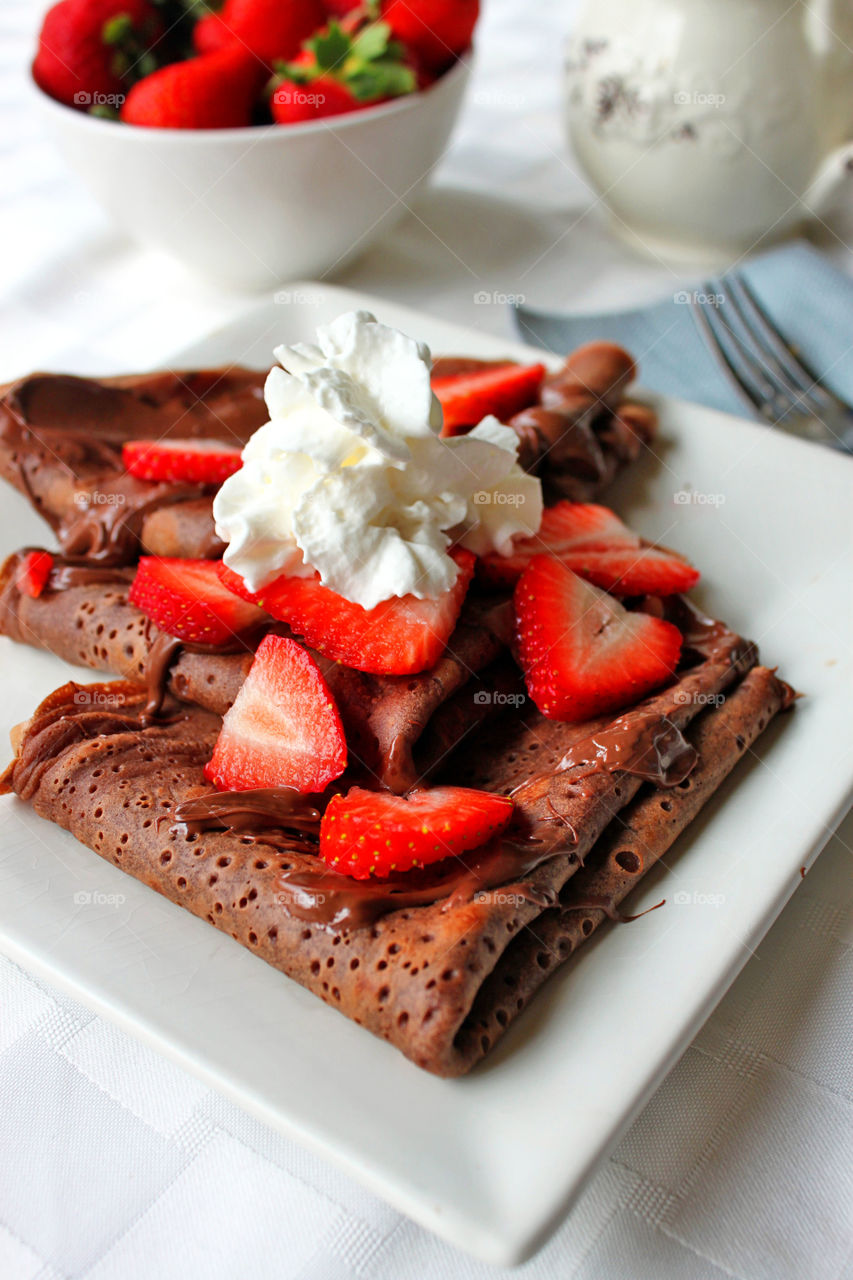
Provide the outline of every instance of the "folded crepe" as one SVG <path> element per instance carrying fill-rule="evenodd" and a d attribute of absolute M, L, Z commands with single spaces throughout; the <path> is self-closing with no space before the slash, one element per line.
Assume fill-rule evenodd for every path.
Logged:
<path fill-rule="evenodd" d="M 221 556 L 224 548 L 213 527 L 211 485 L 143 482 L 125 472 L 121 445 L 132 439 L 213 438 L 241 448 L 268 417 L 262 391 L 266 373 L 235 366 L 221 369 L 169 372 L 101 379 L 38 372 L 0 389 L 0 475 L 23 493 L 52 528 L 63 554 L 111 566 L 131 563 L 142 550 L 158 555 L 197 558 Z M 651 409 L 623 402 L 624 389 L 637 373 L 633 361 L 620 347 L 594 342 L 570 356 L 561 370 L 545 379 L 539 404 L 521 412 L 511 422 L 521 441 L 520 456 L 524 466 L 542 475 L 548 493 L 580 499 L 599 493 L 622 467 L 635 460 L 654 433 L 655 419 Z M 473 368 L 490 362 L 469 360 L 460 363 Z M 459 362 L 437 362 L 446 371 Z"/>
<path fill-rule="evenodd" d="M 330 870 L 317 856 L 318 811 L 279 792 L 214 793 L 202 777 L 221 723 L 212 711 L 169 700 L 159 721 L 145 719 L 147 690 L 133 681 L 84 687 L 68 684 L 45 700 L 17 737 L 15 759 L 0 783 L 107 859 L 228 934 L 366 1028 L 391 1042 L 420 1067 L 446 1077 L 462 1074 L 485 1055 L 544 979 L 617 905 L 674 840 L 792 694 L 771 671 L 756 666 L 755 647 L 675 600 L 664 608 L 686 633 L 682 666 L 673 684 L 619 716 L 573 725 L 545 720 L 527 704 L 513 706 L 494 725 L 436 764 L 434 779 L 513 793 L 516 809 L 512 827 L 500 841 L 393 881 L 353 881 Z"/>
<path fill-rule="evenodd" d="M 64 660 L 147 683 L 149 715 L 155 713 L 166 692 L 222 716 L 231 706 L 249 670 L 261 635 L 267 630 L 290 634 L 285 624 L 270 622 L 264 631 L 235 641 L 233 653 L 184 644 L 163 632 L 127 599 L 133 568 L 67 564 L 59 556 L 43 593 L 36 599 L 18 590 L 18 572 L 24 553 L 14 553 L 0 569 L 0 632 L 17 642 L 50 651 Z M 456 737 L 480 722 L 499 706 L 491 695 L 498 690 L 505 696 L 521 687 L 519 671 L 504 655 L 513 623 L 508 598 L 488 595 L 468 598 L 444 654 L 431 670 L 412 676 L 378 676 L 353 670 L 310 649 L 340 708 L 352 761 L 358 765 L 367 785 L 383 785 L 399 793 L 409 789 L 441 754 L 442 729 L 439 708 L 474 679 L 479 697 L 462 703 L 466 724 L 461 724 L 457 707 L 451 734 Z M 426 758 L 416 755 L 418 741 L 429 724 L 433 737 Z"/>
<path fill-rule="evenodd" d="M 210 517 L 211 489 L 199 484 L 148 483 L 126 473 L 122 461 L 122 445 L 132 439 L 213 438 L 242 447 L 253 432 L 267 420 L 262 373 L 237 366 L 219 369 L 167 372 L 99 379 L 38 372 L 0 389 L 0 475 L 19 490 L 53 529 L 61 549 L 69 555 L 110 564 L 129 563 L 143 546 L 159 554 L 213 555 L 222 553 Z"/>

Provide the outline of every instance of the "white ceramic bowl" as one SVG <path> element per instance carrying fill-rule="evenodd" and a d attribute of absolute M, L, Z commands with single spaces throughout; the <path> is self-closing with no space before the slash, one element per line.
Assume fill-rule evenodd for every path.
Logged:
<path fill-rule="evenodd" d="M 137 239 L 168 252 L 209 279 L 236 289 L 263 289 L 287 279 L 316 276 L 337 267 L 364 249 L 399 220 L 443 153 L 460 107 L 468 77 L 468 61 L 460 61 L 427 90 L 352 114 L 304 124 L 198 131 L 140 128 L 93 117 L 59 104 L 36 89 L 45 121 L 66 160 L 122 228 Z"/>

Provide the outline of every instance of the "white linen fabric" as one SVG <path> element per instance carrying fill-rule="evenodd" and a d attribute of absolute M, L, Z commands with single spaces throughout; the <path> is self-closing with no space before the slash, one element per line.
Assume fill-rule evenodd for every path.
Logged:
<path fill-rule="evenodd" d="M 720 1006 L 547 1245 L 522 1270 L 501 1273 L 445 1245 L 311 1154 L 265 1128 L 167 1061 L 7 960 L 0 958 L 0 1276 L 5 1280 L 172 1280 L 252 1278 L 256 1280 L 493 1280 L 506 1273 L 533 1280 L 712 1280 L 853 1280 L 853 956 L 853 893 L 850 875 L 853 820 L 848 819 Z M 584 309 L 628 305 L 678 287 L 689 278 L 635 258 L 614 241 L 564 145 L 559 109 L 561 43 L 575 7 L 573 0 L 486 0 L 471 91 L 459 129 L 433 185 L 394 234 L 335 280 L 511 337 L 506 295 L 523 295 L 531 305 Z M 139 249 L 118 236 L 42 136 L 25 75 L 40 7 L 31 0 L 2 0 L 0 7 L 3 137 L 0 243 L 3 250 L 0 379 L 40 366 L 99 373 L 149 366 L 233 316 L 249 299 L 214 291 L 154 252 Z M 816 237 L 849 270 L 851 212 Z"/>

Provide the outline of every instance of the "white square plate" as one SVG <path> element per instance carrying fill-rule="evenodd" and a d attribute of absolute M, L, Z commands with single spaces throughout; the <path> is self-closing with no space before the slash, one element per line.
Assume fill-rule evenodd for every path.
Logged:
<path fill-rule="evenodd" d="M 659 457 L 635 469 L 608 498 L 640 532 L 686 551 L 704 573 L 696 598 L 711 612 L 760 642 L 763 657 L 808 696 L 775 724 L 683 837 L 669 862 L 639 888 L 632 902 L 638 910 L 666 896 L 668 905 L 627 927 L 607 927 L 551 980 L 486 1062 L 462 1081 L 434 1079 L 230 940 L 121 873 L 11 797 L 0 802 L 0 941 L 6 953 L 158 1048 L 267 1123 L 319 1151 L 421 1224 L 489 1262 L 508 1265 L 526 1258 L 559 1222 L 581 1187 L 699 1028 L 795 888 L 850 802 L 853 772 L 851 686 L 853 464 L 846 457 L 684 402 L 661 402 Z M 268 367 L 273 345 L 311 337 L 315 326 L 346 309 L 363 305 L 441 351 L 540 359 L 538 353 L 340 289 L 304 283 L 255 306 L 232 324 L 174 358 L 174 366 L 239 361 Z M 3 734 L 64 680 L 93 676 L 2 638 L 0 656 Z M 5 494 L 0 517 L 3 552 L 44 537 L 43 528 L 18 497 Z"/>

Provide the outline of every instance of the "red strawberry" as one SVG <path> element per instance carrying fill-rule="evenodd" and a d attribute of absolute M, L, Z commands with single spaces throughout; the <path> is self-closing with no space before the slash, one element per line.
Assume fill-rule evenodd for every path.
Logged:
<path fill-rule="evenodd" d="M 205 54 L 215 52 L 234 42 L 234 35 L 224 23 L 220 14 L 211 12 L 199 18 L 193 27 L 192 38 L 193 47 L 198 54 Z"/>
<path fill-rule="evenodd" d="M 151 481 L 175 481 L 219 485 L 242 466 L 241 451 L 217 440 L 177 439 L 135 440 L 124 444 L 122 451 L 124 465 L 128 472 L 138 478 Z"/>
<path fill-rule="evenodd" d="M 137 572 L 129 592 L 129 599 L 162 630 L 185 641 L 220 646 L 227 645 L 263 621 L 265 614 L 257 606 L 238 598 L 223 585 L 217 573 L 217 561 L 151 557 L 143 556 L 139 561 Z"/>
<path fill-rule="evenodd" d="M 627 612 L 619 602 L 579 577 L 559 561 L 547 556 L 537 556 L 529 563 L 516 587 L 515 600 L 518 651 L 529 694 L 543 715 L 554 720 L 581 721 L 634 704 L 673 674 L 678 661 L 683 637 L 674 625 L 644 613 Z"/>
<path fill-rule="evenodd" d="M 452 786 L 422 789 L 405 797 L 353 788 L 347 794 L 332 797 L 320 822 L 320 856 L 336 871 L 362 880 L 372 876 L 384 877 L 430 864 L 481 846 L 504 830 L 512 817 L 514 803 L 508 798 L 471 789 Z"/>
<path fill-rule="evenodd" d="M 202 18 L 194 27 L 193 42 L 197 52 L 206 52 L 237 43 L 269 65 L 279 59 L 288 59 L 298 54 L 301 43 L 326 22 L 326 12 L 321 0 L 227 0 L 219 13 Z"/>
<path fill-rule="evenodd" d="M 324 0 L 324 5 L 327 13 L 331 16 L 339 18 L 343 18 L 349 14 L 354 10 L 360 7 L 359 0 Z"/>
<path fill-rule="evenodd" d="M 33 550 L 24 554 L 18 566 L 15 579 L 16 586 L 20 592 L 34 598 L 40 596 L 45 586 L 53 565 L 53 557 L 49 552 L 40 550 Z"/>
<path fill-rule="evenodd" d="M 662 596 L 689 590 L 699 578 L 699 572 L 676 552 L 646 544 L 609 509 L 598 505 L 561 501 L 546 509 L 537 535 L 516 539 L 511 555 L 489 554 L 479 562 L 478 570 L 490 583 L 512 586 L 535 555 L 548 554 L 558 559 L 575 573 L 605 590 L 620 596 L 651 594 Z"/>
<path fill-rule="evenodd" d="M 120 111 L 120 118 L 126 123 L 149 127 L 203 129 L 239 127 L 250 124 L 252 106 L 266 80 L 266 70 L 256 57 L 241 46 L 234 45 L 190 60 L 168 65 L 141 80 L 133 87 Z"/>
<path fill-rule="evenodd" d="M 294 640 L 270 634 L 261 642 L 248 674 L 230 710 L 226 713 L 211 761 L 205 767 L 205 776 L 221 790 L 244 790 L 280 786 L 291 787 L 303 793 L 319 793 L 345 770 L 347 759 L 347 745 L 337 706 L 313 658 Z"/>
<path fill-rule="evenodd" d="M 442 433 L 445 437 L 456 435 L 477 424 L 486 416 L 492 414 L 504 421 L 534 402 L 545 374 L 545 367 L 541 364 L 526 366 L 513 363 L 509 363 L 467 373 L 433 377 L 432 387 L 442 406 L 444 418 Z"/>
<path fill-rule="evenodd" d="M 404 60 L 404 49 L 390 41 L 391 31 L 386 23 L 374 22 L 360 25 L 354 13 L 352 23 L 348 19 L 342 24 L 332 21 L 307 41 L 299 54 L 288 62 L 276 64 L 280 77 L 275 81 L 270 104 L 276 122 L 287 124 L 342 114 L 398 96 L 413 92 L 418 86 L 414 68 Z"/>
<path fill-rule="evenodd" d="M 346 86 L 328 76 L 318 78 L 308 83 L 298 83 L 284 78 L 277 83 L 270 100 L 270 107 L 274 120 L 280 124 L 290 124 L 343 114 L 360 109 L 369 104 L 359 102 Z"/>
<path fill-rule="evenodd" d="M 479 13 L 479 0 L 382 0 L 381 17 L 391 25 L 394 36 L 415 51 L 424 64 L 436 70 L 442 70 L 451 64 L 455 58 L 469 48 Z"/>
<path fill-rule="evenodd" d="M 285 621 L 311 647 L 346 666 L 376 674 L 413 674 L 433 667 L 442 654 L 454 628 L 473 573 L 476 558 L 469 552 L 457 549 L 451 553 L 460 569 L 455 583 L 439 598 L 420 600 L 412 596 L 392 598 L 367 611 L 321 584 L 318 578 L 280 577 L 255 594 L 248 592 L 242 579 L 221 563 L 219 572 L 225 585 L 239 595 L 262 605 L 272 616 Z"/>
<path fill-rule="evenodd" d="M 161 31 L 162 25 L 156 10 L 148 0 L 60 0 L 45 15 L 32 68 L 33 78 L 43 91 L 64 104 L 85 109 L 103 104 L 98 100 L 123 95 L 135 64 Z"/>

